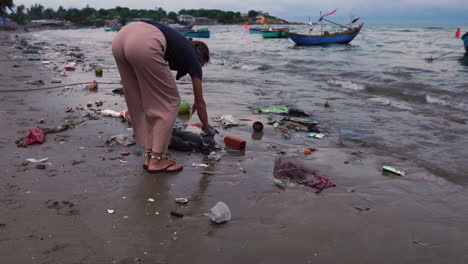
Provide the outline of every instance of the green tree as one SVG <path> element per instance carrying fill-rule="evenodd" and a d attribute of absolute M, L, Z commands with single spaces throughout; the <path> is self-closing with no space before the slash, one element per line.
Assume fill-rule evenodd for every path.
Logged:
<path fill-rule="evenodd" d="M 11 16 L 10 14 L 10 18 L 15 22 L 19 24 L 25 24 L 26 20 L 26 16 L 25 9 L 26 9 L 24 5 L 19 5 L 21 6 L 16 6 L 16 8 L 14 12 L 12 12 Z"/>
<path fill-rule="evenodd" d="M 60 7 L 58 8 L 56 14 L 56 18 L 63 20 L 64 20 L 67 12 L 62 6 L 58 6 Z"/>
<path fill-rule="evenodd" d="M 28 15 L 29 19 L 33 20 L 42 19 L 43 17 L 44 6 L 43 6 L 39 4 L 34 4 L 28 9 L 27 10 Z"/>
<path fill-rule="evenodd" d="M 6 14 L 6 11 L 7 9 L 12 10 L 13 6 L 14 6 L 13 1 L 14 0 L 0 0 L 0 15 L 2 15 Z"/>
<path fill-rule="evenodd" d="M 75 8 L 71 8 L 73 9 L 68 9 L 65 14 L 64 19 L 78 24 L 82 22 L 83 21 L 83 17 L 80 10 L 79 10 Z"/>
<path fill-rule="evenodd" d="M 178 22 L 178 17 L 177 13 L 176 13 L 172 11 L 168 13 L 168 16 L 167 14 L 168 19 L 175 20 L 173 21 Z"/>
<path fill-rule="evenodd" d="M 48 9 L 45 9 L 43 13 L 43 17 L 46 19 L 55 19 L 56 17 L 56 12 L 52 9 L 50 8 L 46 8 Z"/>
<path fill-rule="evenodd" d="M 260 13 L 254 10 L 250 10 L 249 12 L 248 10 L 248 17 L 253 18 L 254 18 Z"/>

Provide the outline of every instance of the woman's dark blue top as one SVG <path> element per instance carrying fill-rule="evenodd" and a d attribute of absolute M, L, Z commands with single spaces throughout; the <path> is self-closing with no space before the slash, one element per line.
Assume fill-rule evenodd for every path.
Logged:
<path fill-rule="evenodd" d="M 176 80 L 178 80 L 182 77 L 188 74 L 193 78 L 196 77 L 202 80 L 202 67 L 200 59 L 195 47 L 190 40 L 175 29 L 167 25 L 156 22 L 142 21 L 155 26 L 163 33 L 166 39 L 166 51 L 164 57 L 169 64 L 171 70 L 177 71 Z"/>

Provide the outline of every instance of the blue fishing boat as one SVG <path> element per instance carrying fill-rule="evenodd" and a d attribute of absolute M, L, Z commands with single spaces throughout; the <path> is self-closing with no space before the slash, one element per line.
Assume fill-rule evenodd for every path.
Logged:
<path fill-rule="evenodd" d="M 465 50 L 468 54 L 468 32 L 466 33 L 462 36 L 462 39 L 464 43 Z"/>
<path fill-rule="evenodd" d="M 320 35 L 310 35 L 294 33 L 288 33 L 288 37 L 292 40 L 298 45 L 313 45 L 336 44 L 348 44 L 358 35 L 364 25 L 362 24 L 357 27 L 353 28 L 348 28 L 348 30 L 334 33 L 330 34 L 326 31 Z"/>

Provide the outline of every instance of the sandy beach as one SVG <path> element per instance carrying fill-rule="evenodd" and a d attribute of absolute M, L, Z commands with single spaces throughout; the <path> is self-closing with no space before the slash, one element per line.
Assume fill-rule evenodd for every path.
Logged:
<path fill-rule="evenodd" d="M 175 174 L 149 174 L 142 169 L 141 147 L 135 146 L 105 145 L 105 138 L 117 134 L 130 134 L 127 123 L 118 118 L 104 117 L 90 118 L 86 110 L 75 110 L 77 100 L 84 108 L 89 101 L 104 100 L 103 108 L 125 109 L 124 98 L 110 91 L 120 85 L 100 85 L 98 92 L 90 92 L 82 85 L 65 88 L 31 91 L 22 90 L 56 86 L 50 82 L 55 76 L 38 61 L 21 60 L 22 53 L 13 37 L 14 33 L 0 31 L 0 125 L 2 129 L 0 140 L 1 161 L 0 186 L 0 263 L 193 263 L 427 263 L 468 263 L 468 212 L 467 208 L 468 194 L 465 187 L 435 175 L 409 160 L 385 152 L 375 153 L 344 144 L 323 145 L 319 139 L 315 145 L 295 145 L 284 140 L 272 126 L 266 126 L 261 140 L 253 140 L 251 124 L 223 130 L 217 140 L 222 144 L 222 136 L 233 135 L 247 140 L 247 150 L 239 152 L 227 152 L 220 161 L 209 161 L 204 154 L 171 151 L 172 155 L 185 166 L 182 172 Z M 335 182 L 337 186 L 316 194 L 314 189 L 297 185 L 282 189 L 272 182 L 274 161 L 281 151 L 290 156 L 295 156 L 309 166 Z M 18 148 L 14 142 L 25 135 L 30 127 L 53 127 L 85 120 L 81 126 L 58 133 L 48 134 L 43 144 Z M 204 214 L 219 201 L 225 202 L 231 210 L 232 220 L 223 224 L 215 224 Z M 382 165 L 392 165 L 405 170 L 406 176 L 382 175 Z M 27 158 L 46 158 L 48 163 L 45 169 L 36 169 L 36 164 L 26 162 Z M 188 197 L 190 202 L 182 207 L 173 201 L 179 197 Z M 311 155 L 301 154 L 305 146 L 319 149 Z M 266 115 L 251 115 L 250 120 L 268 121 Z M 192 167 L 191 163 L 210 163 L 208 169 Z M 209 111 L 215 95 L 208 92 L 206 96 Z M 24 84 L 31 80 L 43 80 L 43 86 Z M 76 82 L 90 82 L 96 79 L 91 71 L 88 78 Z M 183 213 L 182 219 L 170 215 L 171 211 Z M 130 151 L 130 156 L 121 156 L 122 151 Z"/>

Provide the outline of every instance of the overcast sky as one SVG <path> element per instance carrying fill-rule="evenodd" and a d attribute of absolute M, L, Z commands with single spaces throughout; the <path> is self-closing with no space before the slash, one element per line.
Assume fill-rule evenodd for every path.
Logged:
<path fill-rule="evenodd" d="M 320 11 L 331 11 L 338 7 L 337 17 L 348 17 L 352 15 L 357 15 L 376 23 L 400 22 L 405 23 L 437 23 L 468 25 L 468 0 L 326 0 L 252 0 L 248 1 L 230 0 L 161 0 L 157 1 L 139 0 L 101 0 L 97 1 L 83 0 L 79 1 L 75 0 L 12 0 L 17 5 L 22 4 L 29 6 L 35 3 L 39 3 L 46 7 L 56 8 L 61 5 L 65 8 L 75 7 L 82 8 L 88 4 L 95 8 L 110 8 L 118 6 L 140 9 L 148 9 L 156 7 L 161 7 L 167 11 L 177 11 L 181 9 L 200 9 L 198 8 L 228 10 L 246 12 L 251 9 L 264 11 L 276 16 L 294 21 L 306 21 L 309 16 L 317 16 Z"/>

